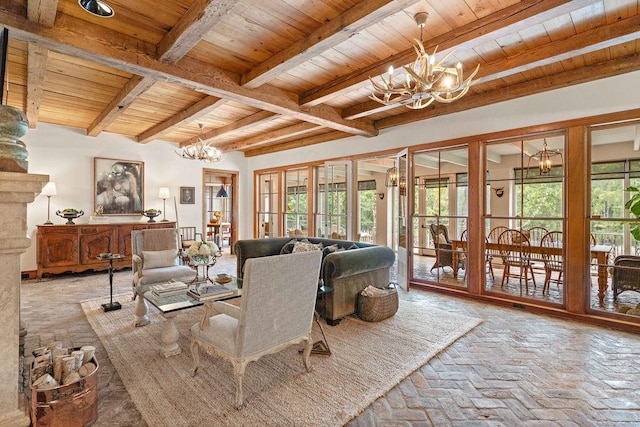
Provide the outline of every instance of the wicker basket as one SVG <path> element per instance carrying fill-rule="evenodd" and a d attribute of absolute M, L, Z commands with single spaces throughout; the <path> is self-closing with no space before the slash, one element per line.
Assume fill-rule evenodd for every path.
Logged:
<path fill-rule="evenodd" d="M 399 300 L 397 289 L 395 284 L 391 284 L 386 288 L 387 292 L 383 295 L 375 296 L 365 296 L 361 294 L 358 295 L 358 315 L 362 320 L 370 322 L 377 322 L 388 318 L 392 316 L 397 312 Z"/>

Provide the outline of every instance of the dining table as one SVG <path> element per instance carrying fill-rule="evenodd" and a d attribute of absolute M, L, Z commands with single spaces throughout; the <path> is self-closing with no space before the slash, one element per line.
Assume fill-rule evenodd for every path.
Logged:
<path fill-rule="evenodd" d="M 596 260 L 597 265 L 598 287 L 598 298 L 602 304 L 605 294 L 608 288 L 608 258 L 613 246 L 605 245 L 590 245 L 591 259 Z M 541 260 L 543 252 L 551 254 L 560 255 L 564 253 L 561 245 L 543 246 L 539 242 L 531 241 L 528 249 L 530 254 L 535 255 L 539 255 Z M 459 251 L 466 251 L 467 240 L 451 240 L 452 252 L 453 270 L 457 272 Z M 489 241 L 485 243 L 485 248 L 493 253 L 499 253 L 499 244 L 496 242 Z M 517 244 L 506 245 L 508 250 L 511 245 L 513 250 L 520 250 L 521 246 Z"/>

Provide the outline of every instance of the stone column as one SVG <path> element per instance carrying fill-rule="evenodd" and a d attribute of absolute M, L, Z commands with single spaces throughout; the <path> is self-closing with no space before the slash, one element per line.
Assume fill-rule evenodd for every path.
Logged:
<path fill-rule="evenodd" d="M 19 407 L 18 385 L 19 379 L 20 291 L 21 276 L 20 255 L 30 246 L 31 241 L 27 236 L 27 204 L 32 202 L 49 180 L 47 175 L 38 175 L 15 172 L 0 172 L 0 326 L 0 396 L 0 427 L 9 426 L 29 426 L 30 420 Z"/>

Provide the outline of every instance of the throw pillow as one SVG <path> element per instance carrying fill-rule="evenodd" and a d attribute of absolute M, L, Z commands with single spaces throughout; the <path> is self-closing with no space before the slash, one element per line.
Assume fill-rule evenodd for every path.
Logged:
<path fill-rule="evenodd" d="M 357 244 L 353 243 L 352 245 L 347 248 L 347 250 L 358 249 L 359 249 L 359 246 Z"/>
<path fill-rule="evenodd" d="M 142 251 L 143 265 L 145 269 L 168 267 L 176 265 L 177 250 L 173 249 L 168 250 L 154 251 Z"/>
<path fill-rule="evenodd" d="M 437 236 L 438 240 L 437 244 L 446 244 L 448 243 L 443 234 L 438 234 Z"/>
<path fill-rule="evenodd" d="M 301 241 L 295 243 L 292 253 L 307 252 L 312 251 L 321 250 L 322 246 L 322 244 L 318 244 L 306 243 Z"/>
<path fill-rule="evenodd" d="M 322 257 L 323 261 L 325 257 L 331 253 L 336 252 L 340 249 L 339 248 L 338 244 L 334 244 L 325 247 L 321 250 L 323 251 Z"/>
<path fill-rule="evenodd" d="M 283 246 L 280 252 L 280 254 L 288 254 L 292 253 L 294 246 L 297 242 L 298 241 L 294 239 L 283 245 Z"/>

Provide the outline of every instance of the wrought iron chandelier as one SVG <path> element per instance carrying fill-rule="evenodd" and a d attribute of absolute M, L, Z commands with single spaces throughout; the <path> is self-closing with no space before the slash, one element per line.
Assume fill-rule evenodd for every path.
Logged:
<path fill-rule="evenodd" d="M 222 158 L 222 154 L 220 150 L 213 146 L 204 142 L 202 137 L 203 133 L 203 124 L 199 123 L 200 131 L 200 135 L 195 143 L 189 145 L 179 150 L 176 150 L 176 154 L 183 158 L 193 160 L 201 160 L 205 162 L 219 162 Z"/>
<path fill-rule="evenodd" d="M 417 55 L 416 60 L 409 66 L 402 67 L 406 73 L 406 81 L 397 83 L 394 80 L 394 68 L 390 65 L 387 79 L 380 75 L 381 84 L 376 83 L 373 79 L 369 78 L 374 90 L 370 98 L 385 105 L 404 105 L 412 109 L 421 109 L 427 107 L 433 102 L 450 103 L 459 99 L 467 93 L 475 76 L 479 70 L 479 64 L 472 73 L 465 81 L 463 77 L 462 63 L 458 63 L 455 67 L 449 67 L 442 65 L 454 51 L 446 55 L 436 63 L 435 58 L 437 46 L 432 55 L 426 53 L 423 43 L 423 30 L 428 16 L 427 12 L 420 12 L 413 16 L 420 30 L 420 40 L 416 40 L 415 50 Z"/>
<path fill-rule="evenodd" d="M 547 175 L 551 172 L 553 165 L 552 158 L 559 156 L 560 166 L 563 162 L 563 157 L 560 150 L 548 149 L 547 142 L 545 138 L 543 141 L 543 149 L 537 152 L 529 158 L 529 162 L 528 169 L 532 160 L 537 161 L 540 175 Z"/>

